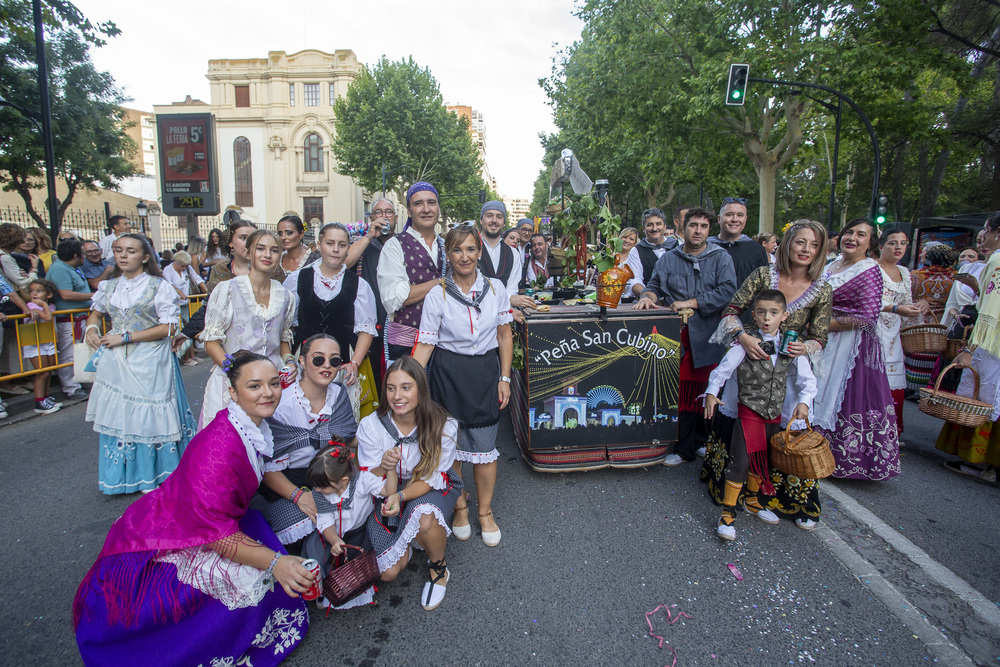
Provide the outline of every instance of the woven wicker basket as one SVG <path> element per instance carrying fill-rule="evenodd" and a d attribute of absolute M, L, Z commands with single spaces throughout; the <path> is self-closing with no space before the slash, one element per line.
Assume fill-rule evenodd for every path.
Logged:
<path fill-rule="evenodd" d="M 970 367 L 974 380 L 974 397 L 970 398 L 939 390 L 941 380 L 950 369 L 957 367 L 954 363 L 943 369 L 936 382 L 933 390 L 921 388 L 920 393 L 919 409 L 926 414 L 941 419 L 963 426 L 976 428 L 986 422 L 993 410 L 993 405 L 979 400 L 980 380 L 978 373 Z"/>
<path fill-rule="evenodd" d="M 918 325 L 901 329 L 900 338 L 904 354 L 911 356 L 916 355 L 937 355 L 944 352 L 948 343 L 946 326 L 935 323 L 925 323 Z"/>
<path fill-rule="evenodd" d="M 338 567 L 333 568 L 323 581 L 323 589 L 324 595 L 334 607 L 341 605 L 360 594 L 379 581 L 380 574 L 375 553 L 370 550 L 366 551 L 358 547 L 348 544 L 343 544 L 344 548 L 355 549 L 362 552 L 360 556 L 346 562 Z"/>
<path fill-rule="evenodd" d="M 944 352 L 944 357 L 949 360 L 954 359 L 966 345 L 968 334 L 972 327 L 972 325 L 964 327 L 962 339 L 948 339 L 945 351 Z"/>
<path fill-rule="evenodd" d="M 783 432 L 778 433 L 772 437 L 770 455 L 772 465 L 783 473 L 805 479 L 821 479 L 829 476 L 834 472 L 836 465 L 827 439 L 813 430 L 807 419 L 807 431 L 790 432 L 791 420 Z"/>

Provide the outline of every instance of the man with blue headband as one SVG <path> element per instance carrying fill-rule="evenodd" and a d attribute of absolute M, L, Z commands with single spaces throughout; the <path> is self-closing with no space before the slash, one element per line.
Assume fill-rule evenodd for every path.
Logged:
<path fill-rule="evenodd" d="M 515 309 L 534 306 L 534 299 L 518 294 L 518 287 L 523 275 L 523 255 L 502 241 L 502 234 L 506 225 L 506 208 L 502 201 L 489 201 L 482 206 L 480 220 L 481 238 L 483 242 L 483 251 L 479 261 L 479 269 L 486 277 L 499 279 L 505 285 L 511 304 Z"/>
<path fill-rule="evenodd" d="M 444 277 L 447 262 L 445 256 L 443 238 L 435 232 L 440 212 L 437 190 L 429 182 L 421 181 L 412 185 L 407 192 L 406 201 L 409 216 L 403 231 L 386 241 L 379 258 L 377 283 L 387 317 L 385 331 L 386 365 L 403 356 L 409 356 L 416 341 L 424 296 Z"/>

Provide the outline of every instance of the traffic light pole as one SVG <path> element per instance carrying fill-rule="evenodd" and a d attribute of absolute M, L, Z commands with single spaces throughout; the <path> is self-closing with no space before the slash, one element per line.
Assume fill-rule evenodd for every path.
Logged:
<path fill-rule="evenodd" d="M 862 109 L 850 98 L 838 90 L 818 84 L 799 82 L 758 78 L 750 77 L 747 81 L 777 85 L 819 89 L 834 95 L 847 104 L 856 112 L 868 130 L 874 153 L 874 177 L 869 212 L 873 217 L 877 207 L 880 180 L 881 162 L 878 141 L 873 127 L 869 119 Z M 832 217 L 833 194 L 831 194 L 831 215 Z M 840 116 L 838 112 L 838 122 L 837 126 L 839 139 L 839 122 Z M 835 146 L 835 151 L 840 146 Z"/>

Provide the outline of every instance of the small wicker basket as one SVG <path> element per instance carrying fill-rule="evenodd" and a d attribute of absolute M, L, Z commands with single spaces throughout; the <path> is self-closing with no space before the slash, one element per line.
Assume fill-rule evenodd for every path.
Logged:
<path fill-rule="evenodd" d="M 920 355 L 938 355 L 944 352 L 948 343 L 946 326 L 935 323 L 924 323 L 919 325 L 908 327 L 901 330 L 900 335 L 901 345 L 904 352 L 907 356 Z"/>
<path fill-rule="evenodd" d="M 360 594 L 379 581 L 380 574 L 375 553 L 370 550 L 364 550 L 351 544 L 343 544 L 344 548 L 355 549 L 362 552 L 360 556 L 346 562 L 338 567 L 333 568 L 323 581 L 323 594 L 331 602 L 332 606 L 338 606 L 343 604 Z"/>
<path fill-rule="evenodd" d="M 963 426 L 977 428 L 987 421 L 993 409 L 993 405 L 979 400 L 980 378 L 974 368 L 969 368 L 973 375 L 974 381 L 973 399 L 940 390 L 941 380 L 949 370 L 957 366 L 953 363 L 943 369 L 936 382 L 933 390 L 924 388 L 920 389 L 919 409 L 926 414 L 941 419 Z"/>
<path fill-rule="evenodd" d="M 948 339 L 944 355 L 945 358 L 949 360 L 954 359 L 966 345 L 969 332 L 972 328 L 972 324 L 964 328 L 963 333 L 963 337 L 960 339 Z"/>
<path fill-rule="evenodd" d="M 812 429 L 807 419 L 807 431 L 791 432 L 791 420 L 783 432 L 778 433 L 772 437 L 770 455 L 772 465 L 783 473 L 805 479 L 821 479 L 829 476 L 834 472 L 836 465 L 827 439 Z"/>

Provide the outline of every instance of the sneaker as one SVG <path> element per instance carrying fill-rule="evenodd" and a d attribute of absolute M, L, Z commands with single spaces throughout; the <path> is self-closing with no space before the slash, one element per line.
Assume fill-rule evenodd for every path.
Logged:
<path fill-rule="evenodd" d="M 88 392 L 81 388 L 77 388 L 72 392 L 65 394 L 67 400 L 86 400 L 89 396 Z"/>
<path fill-rule="evenodd" d="M 818 522 L 812 519 L 802 519 L 800 518 L 795 520 L 795 524 L 801 529 L 809 531 L 813 530 L 816 526 Z"/>
<path fill-rule="evenodd" d="M 686 462 L 682 457 L 676 454 L 668 454 L 665 458 L 661 464 L 668 467 L 674 467 Z"/>
<path fill-rule="evenodd" d="M 30 390 L 27 387 L 10 382 L 0 387 L 0 392 L 6 394 L 15 396 L 28 394 Z"/>
<path fill-rule="evenodd" d="M 696 455 L 701 458 L 705 458 L 707 453 L 707 448 L 706 446 L 702 446 L 696 450 Z"/>
<path fill-rule="evenodd" d="M 56 403 L 52 397 L 47 397 L 40 401 L 36 401 L 34 412 L 40 414 L 51 414 L 61 409 L 62 405 L 61 403 Z"/>
<path fill-rule="evenodd" d="M 777 525 L 780 521 L 776 514 L 760 505 L 756 496 L 748 496 L 744 499 L 743 506 L 746 511 L 766 523 L 773 525 Z"/>
<path fill-rule="evenodd" d="M 6 410 L 6 405 L 2 403 L 0 403 L 0 419 L 8 418 L 8 414 Z"/>
<path fill-rule="evenodd" d="M 964 475 L 986 482 L 996 482 L 997 479 L 995 467 L 989 466 L 983 468 L 973 465 L 967 465 L 959 461 L 947 461 L 943 465 L 948 469 L 958 473 Z"/>

